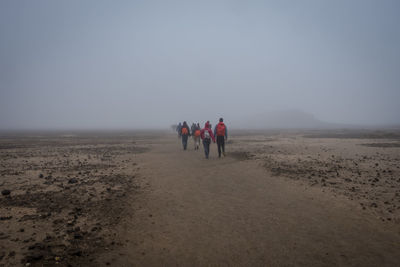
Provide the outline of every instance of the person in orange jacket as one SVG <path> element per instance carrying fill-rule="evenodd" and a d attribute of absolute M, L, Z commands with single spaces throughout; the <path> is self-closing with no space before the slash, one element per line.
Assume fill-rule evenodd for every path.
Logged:
<path fill-rule="evenodd" d="M 188 137 L 190 136 L 190 131 L 188 126 L 186 122 L 187 121 L 184 121 L 182 126 L 181 129 L 181 133 L 183 149 L 186 150 L 187 148 Z"/>
<path fill-rule="evenodd" d="M 227 141 L 228 136 L 227 132 L 227 128 L 223 121 L 223 118 L 221 118 L 220 117 L 219 122 L 215 127 L 214 132 L 214 134 L 216 137 L 218 149 L 218 154 L 220 158 L 221 156 L 221 150 L 222 152 L 222 153 L 225 157 L 225 141 Z"/>
<path fill-rule="evenodd" d="M 198 150 L 200 146 L 200 142 L 201 136 L 200 138 L 201 132 L 201 130 L 199 125 L 197 124 L 196 123 L 193 127 L 192 134 L 194 142 L 194 149 L 197 150 Z"/>

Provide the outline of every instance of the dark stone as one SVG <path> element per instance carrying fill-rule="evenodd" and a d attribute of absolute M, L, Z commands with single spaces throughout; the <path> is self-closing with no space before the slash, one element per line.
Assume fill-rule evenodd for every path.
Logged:
<path fill-rule="evenodd" d="M 7 189 L 1 191 L 2 195 L 6 196 L 11 194 L 11 191 Z"/>
<path fill-rule="evenodd" d="M 28 262 L 37 261 L 43 259 L 43 254 L 39 252 L 34 252 L 36 253 L 33 253 L 30 255 L 26 257 L 26 261 Z"/>
<path fill-rule="evenodd" d="M 82 256 L 82 254 L 83 254 L 81 250 L 72 250 L 69 254 L 72 256 Z"/>
<path fill-rule="evenodd" d="M 29 250 L 44 250 L 45 248 L 46 247 L 42 244 L 40 243 L 36 243 L 28 247 Z"/>
<path fill-rule="evenodd" d="M 53 224 L 57 224 L 62 223 L 65 221 L 62 219 L 55 219 L 53 222 Z"/>
<path fill-rule="evenodd" d="M 83 236 L 79 233 L 75 233 L 74 235 L 74 239 L 83 239 Z"/>
<path fill-rule="evenodd" d="M 78 182 L 76 178 L 72 178 L 68 180 L 68 182 L 69 184 L 73 184 Z"/>

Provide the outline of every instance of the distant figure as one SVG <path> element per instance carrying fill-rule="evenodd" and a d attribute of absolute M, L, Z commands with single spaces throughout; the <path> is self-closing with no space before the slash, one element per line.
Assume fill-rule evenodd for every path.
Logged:
<path fill-rule="evenodd" d="M 225 157 L 225 140 L 226 142 L 228 137 L 227 132 L 227 128 L 226 126 L 223 122 L 223 118 L 221 118 L 220 117 L 219 122 L 215 127 L 214 131 L 214 135 L 216 136 L 218 151 L 218 156 L 221 157 L 221 151 L 222 149 L 222 153 Z"/>
<path fill-rule="evenodd" d="M 195 130 L 196 124 L 194 123 L 192 123 L 191 128 L 191 132 L 193 136 Z"/>
<path fill-rule="evenodd" d="M 200 144 L 200 140 L 201 130 L 199 126 L 199 124 L 194 124 L 192 132 L 192 134 L 194 142 L 194 149 L 197 150 L 199 149 Z"/>
<path fill-rule="evenodd" d="M 181 129 L 181 135 L 183 147 L 184 150 L 188 149 L 187 148 L 188 137 L 190 136 L 190 131 L 188 126 L 186 122 L 187 121 L 184 121 L 182 126 Z"/>
<path fill-rule="evenodd" d="M 215 138 L 212 131 L 210 127 L 209 121 L 208 120 L 205 124 L 205 126 L 201 131 L 201 138 L 203 141 L 204 150 L 206 159 L 210 158 L 209 157 L 210 145 L 212 139 L 215 144 Z"/>
<path fill-rule="evenodd" d="M 182 137 L 181 136 L 181 133 L 182 125 L 179 121 L 178 127 L 177 125 L 176 130 L 178 134 L 178 138 Z"/>

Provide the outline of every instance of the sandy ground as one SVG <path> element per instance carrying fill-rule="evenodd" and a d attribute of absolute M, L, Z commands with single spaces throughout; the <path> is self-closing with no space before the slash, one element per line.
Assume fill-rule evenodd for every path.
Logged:
<path fill-rule="evenodd" d="M 400 139 L 398 133 L 378 132 L 275 132 L 234 133 L 227 146 L 227 157 L 217 159 L 215 144 L 211 149 L 211 159 L 205 160 L 202 151 L 194 151 L 190 140 L 188 151 L 183 151 L 176 136 L 154 133 L 90 133 L 74 135 L 37 135 L 3 136 L 0 140 L 0 195 L 0 265 L 9 266 L 69 266 L 333 266 L 400 266 Z"/>

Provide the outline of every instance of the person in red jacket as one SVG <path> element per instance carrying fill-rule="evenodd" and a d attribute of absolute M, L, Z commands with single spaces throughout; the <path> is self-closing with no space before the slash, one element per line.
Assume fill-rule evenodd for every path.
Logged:
<path fill-rule="evenodd" d="M 223 118 L 221 118 L 220 117 L 219 122 L 215 127 L 214 134 L 216 137 L 218 149 L 218 154 L 220 158 L 221 156 L 221 151 L 222 149 L 222 153 L 225 157 L 225 141 L 227 141 L 228 136 L 227 129 L 226 125 L 223 122 Z"/>
<path fill-rule="evenodd" d="M 215 138 L 213 133 L 210 127 L 209 121 L 208 120 L 205 124 L 205 127 L 202 129 L 200 134 L 201 138 L 203 141 L 204 150 L 206 159 L 210 158 L 209 157 L 210 145 L 212 139 L 215 144 Z"/>

